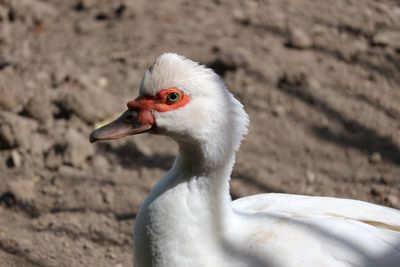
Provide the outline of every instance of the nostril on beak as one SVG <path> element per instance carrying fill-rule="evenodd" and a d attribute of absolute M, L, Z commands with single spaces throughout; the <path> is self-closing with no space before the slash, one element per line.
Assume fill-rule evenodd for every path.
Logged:
<path fill-rule="evenodd" d="M 135 118 L 133 117 L 136 116 L 137 116 L 137 112 L 132 110 L 130 111 L 124 116 L 124 120 L 126 121 L 130 121 Z"/>
<path fill-rule="evenodd" d="M 134 115 L 130 114 L 128 115 L 124 118 L 126 121 L 130 121 L 133 117 L 133 116 Z"/>

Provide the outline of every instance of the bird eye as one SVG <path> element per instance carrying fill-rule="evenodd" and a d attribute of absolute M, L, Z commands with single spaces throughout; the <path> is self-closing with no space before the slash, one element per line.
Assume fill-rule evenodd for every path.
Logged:
<path fill-rule="evenodd" d="M 169 93 L 167 96 L 166 100 L 170 103 L 174 103 L 176 102 L 180 99 L 180 95 L 176 92 L 171 92 L 173 93 Z"/>

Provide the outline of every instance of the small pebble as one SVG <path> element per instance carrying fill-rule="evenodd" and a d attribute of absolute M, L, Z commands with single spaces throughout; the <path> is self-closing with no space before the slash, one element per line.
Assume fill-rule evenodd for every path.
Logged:
<path fill-rule="evenodd" d="M 250 51 L 247 50 L 243 48 L 238 47 L 236 48 L 228 51 L 224 51 L 219 54 L 218 58 L 220 62 L 227 70 L 231 70 L 247 66 L 249 65 L 249 61 L 251 57 Z"/>
<path fill-rule="evenodd" d="M 234 19 L 242 24 L 246 25 L 250 23 L 250 18 L 244 13 L 243 9 L 234 9 L 233 14 Z"/>
<path fill-rule="evenodd" d="M 310 77 L 307 82 L 308 82 L 309 87 L 312 89 L 320 89 L 321 87 L 320 82 L 319 84 L 318 80 L 315 79 Z"/>
<path fill-rule="evenodd" d="M 108 257 L 106 258 L 112 259 L 116 259 L 116 254 L 111 251 L 108 251 L 106 255 Z"/>
<path fill-rule="evenodd" d="M 34 131 L 38 128 L 38 123 L 35 121 L 18 115 L 10 112 L 0 112 L 0 148 L 11 148 L 20 146 L 28 150 L 31 146 L 31 136 Z"/>
<path fill-rule="evenodd" d="M 312 46 L 312 42 L 309 36 L 303 31 L 300 29 L 296 28 L 290 30 L 289 35 L 288 46 L 291 47 L 300 49 L 304 49 L 308 48 Z"/>
<path fill-rule="evenodd" d="M 307 170 L 306 173 L 306 177 L 308 182 L 310 183 L 314 183 L 316 179 L 316 177 L 315 173 L 309 170 Z"/>
<path fill-rule="evenodd" d="M 392 14 L 395 16 L 400 17 L 400 7 L 396 7 L 392 9 Z"/>
<path fill-rule="evenodd" d="M 369 158 L 369 161 L 372 163 L 378 163 L 382 162 L 382 158 L 380 153 L 379 152 L 375 152 L 371 154 Z"/>
<path fill-rule="evenodd" d="M 11 158 L 13 166 L 17 168 L 21 166 L 22 162 L 22 160 L 21 156 L 17 150 L 13 150 L 11 153 Z"/>
<path fill-rule="evenodd" d="M 100 79 L 99 77 L 98 84 L 99 86 L 104 88 L 108 86 L 109 83 L 107 78 L 103 77 L 101 77 Z"/>
<path fill-rule="evenodd" d="M 30 117 L 38 121 L 43 124 L 48 123 L 50 123 L 52 118 L 52 110 L 49 97 L 44 94 L 38 94 L 28 101 L 28 102 L 25 107 L 25 110 L 29 116 Z"/>
<path fill-rule="evenodd" d="M 388 202 L 394 207 L 398 207 L 400 204 L 400 200 L 398 196 L 394 194 L 392 194 L 392 193 L 388 195 L 387 198 Z"/>
<path fill-rule="evenodd" d="M 284 115 L 285 115 L 286 111 L 284 107 L 281 105 L 276 105 L 273 109 L 272 111 L 273 115 L 278 117 Z"/>
<path fill-rule="evenodd" d="M 77 11 L 83 11 L 89 8 L 93 5 L 93 0 L 80 0 L 75 4 L 74 9 Z"/>
<path fill-rule="evenodd" d="M 373 42 L 375 45 L 386 46 L 391 47 L 395 49 L 400 49 L 400 32 L 398 31 L 381 31 L 383 32 L 378 32 L 373 38 Z"/>
<path fill-rule="evenodd" d="M 107 204 L 113 204 L 114 202 L 114 192 L 112 190 L 105 188 L 106 189 L 101 189 L 100 192 L 102 196 L 103 202 Z"/>
<path fill-rule="evenodd" d="M 7 190 L 14 196 L 17 201 L 24 203 L 31 203 L 35 198 L 35 185 L 34 181 L 30 180 L 11 180 L 13 181 L 9 181 L 6 185 Z"/>

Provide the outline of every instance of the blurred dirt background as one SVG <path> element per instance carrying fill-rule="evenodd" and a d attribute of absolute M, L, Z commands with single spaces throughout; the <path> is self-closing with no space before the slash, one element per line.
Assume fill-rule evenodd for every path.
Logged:
<path fill-rule="evenodd" d="M 95 123 L 125 110 L 125 103 L 137 96 L 139 84 L 144 71 L 160 53 L 174 51 L 210 66 L 222 76 L 229 87 L 245 106 L 251 118 L 250 132 L 239 153 L 232 181 L 232 198 L 263 192 L 282 192 L 355 198 L 400 208 L 400 1 L 346 0 L 313 1 L 309 0 L 216 0 L 212 1 L 44 0 L 0 0 L 0 266 L 107 266 L 124 267 L 132 266 L 131 233 L 136 212 L 148 192 L 173 162 L 176 146 L 164 137 L 144 135 L 110 143 L 89 144 L 88 136 Z"/>

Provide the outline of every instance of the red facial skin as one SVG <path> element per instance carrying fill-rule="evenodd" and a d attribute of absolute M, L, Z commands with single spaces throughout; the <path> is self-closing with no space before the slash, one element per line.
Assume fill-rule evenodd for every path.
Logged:
<path fill-rule="evenodd" d="M 143 124 L 154 125 L 155 121 L 152 111 L 165 112 L 177 109 L 185 105 L 190 101 L 190 97 L 186 95 L 180 90 L 174 87 L 160 90 L 155 96 L 148 96 L 140 97 L 127 103 L 127 107 L 130 109 L 134 109 L 139 111 L 138 117 L 138 121 Z M 179 95 L 179 99 L 174 102 L 168 101 L 167 96 L 172 93 L 176 93 Z"/>

